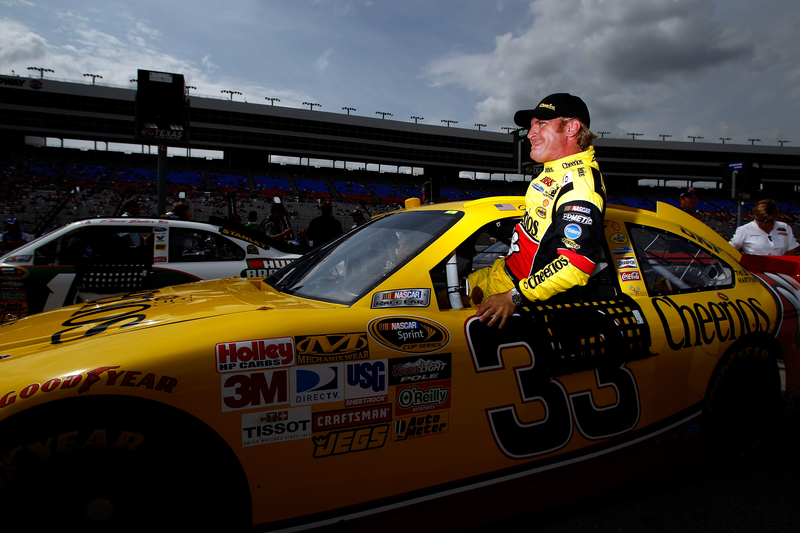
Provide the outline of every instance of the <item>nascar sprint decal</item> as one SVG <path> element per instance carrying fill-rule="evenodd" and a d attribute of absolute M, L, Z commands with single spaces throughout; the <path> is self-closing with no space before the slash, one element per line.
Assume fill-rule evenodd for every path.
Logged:
<path fill-rule="evenodd" d="M 438 323 L 422 318 L 410 316 L 398 316 L 376 319 L 370 322 L 368 329 L 370 336 L 383 345 L 393 350 L 412 353 L 428 353 L 444 348 L 449 343 L 450 337 L 448 330 Z"/>

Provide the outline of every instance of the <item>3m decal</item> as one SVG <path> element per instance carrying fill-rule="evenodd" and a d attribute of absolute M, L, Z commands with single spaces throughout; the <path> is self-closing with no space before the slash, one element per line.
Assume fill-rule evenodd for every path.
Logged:
<path fill-rule="evenodd" d="M 322 412 L 313 413 L 313 424 L 312 428 L 314 432 L 320 432 L 359 426 L 368 425 L 391 420 L 391 405 L 385 404 L 366 407 L 361 407 L 352 409 Z"/>
<path fill-rule="evenodd" d="M 397 316 L 393 317 L 376 319 L 370 322 L 368 329 L 370 336 L 383 345 L 393 350 L 414 353 L 429 353 L 443 348 L 450 342 L 450 334 L 441 324 L 425 319 L 412 316 Z"/>
<path fill-rule="evenodd" d="M 402 441 L 422 437 L 427 437 L 447 433 L 449 426 L 449 412 L 436 413 L 402 418 L 396 419 L 393 424 L 393 430 L 392 441 Z"/>
<path fill-rule="evenodd" d="M 410 357 L 394 358 L 389 360 L 389 386 L 440 380 L 450 379 L 452 375 L 451 353 Z"/>
<path fill-rule="evenodd" d="M 291 367 L 291 405 L 315 404 L 342 401 L 344 397 L 343 365 L 339 363 L 306 367 Z"/>
<path fill-rule="evenodd" d="M 222 374 L 221 379 L 221 389 L 222 411 L 226 412 L 236 410 L 258 408 L 267 406 L 289 404 L 288 369 L 266 371 L 238 374 Z"/>
<path fill-rule="evenodd" d="M 320 458 L 381 448 L 385 443 L 389 428 L 389 423 L 368 427 L 333 431 L 325 435 L 311 437 L 314 444 L 313 458 Z"/>
<path fill-rule="evenodd" d="M 378 292 L 373 295 L 371 307 L 374 308 L 400 307 L 427 307 L 430 302 L 430 289 L 405 289 L 407 290 L 384 291 Z"/>
<path fill-rule="evenodd" d="M 387 374 L 388 360 L 376 360 L 351 363 L 347 363 L 346 368 L 345 396 L 346 400 L 346 406 L 359 405 L 367 401 L 353 401 L 356 400 L 362 400 L 366 398 L 385 398 L 388 390 L 387 381 Z"/>
<path fill-rule="evenodd" d="M 116 386 L 148 389 L 167 393 L 171 393 L 178 384 L 178 380 L 172 377 L 130 370 L 119 370 L 120 366 L 109 366 L 96 368 L 83 373 L 51 378 L 41 383 L 32 383 L 20 389 L 7 392 L 0 399 L 0 408 L 13 404 L 19 399 L 28 399 L 37 394 L 48 393 L 58 390 L 75 389 L 78 394 L 87 392 L 91 386 L 105 378 L 104 386 Z"/>
<path fill-rule="evenodd" d="M 398 387 L 396 393 L 395 413 L 399 416 L 438 409 L 446 409 L 450 407 L 451 397 L 451 384 L 450 380 L 441 381 Z"/>
<path fill-rule="evenodd" d="M 311 437 L 311 407 L 300 407 L 281 410 L 256 413 L 247 413 L 242 415 L 242 446 L 247 447 L 275 442 L 279 442 L 302 439 Z"/>
<path fill-rule="evenodd" d="M 215 348 L 217 372 L 222 373 L 265 368 L 287 367 L 295 365 L 295 358 L 294 343 L 292 338 L 286 337 L 284 338 L 277 338 L 227 342 L 217 344 Z"/>
<path fill-rule="evenodd" d="M 329 362 L 337 362 L 366 360 L 370 359 L 369 345 L 366 333 L 334 333 L 334 334 L 299 336 L 295 336 L 295 345 L 297 352 L 297 364 L 315 364 Z"/>

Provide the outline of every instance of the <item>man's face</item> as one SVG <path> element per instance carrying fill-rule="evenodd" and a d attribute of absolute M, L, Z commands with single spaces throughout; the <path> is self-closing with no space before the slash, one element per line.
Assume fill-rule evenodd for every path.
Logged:
<path fill-rule="evenodd" d="M 697 195 L 688 195 L 680 198 L 680 204 L 682 208 L 695 210 L 698 200 Z"/>
<path fill-rule="evenodd" d="M 562 158 L 575 153 L 571 150 L 567 140 L 567 129 L 560 118 L 545 120 L 540 120 L 533 117 L 527 137 L 531 142 L 531 158 L 535 161 L 542 163 Z"/>

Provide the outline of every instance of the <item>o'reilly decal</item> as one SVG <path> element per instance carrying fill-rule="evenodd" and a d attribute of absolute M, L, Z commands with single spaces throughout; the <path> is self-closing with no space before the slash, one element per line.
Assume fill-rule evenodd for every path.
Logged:
<path fill-rule="evenodd" d="M 396 316 L 377 319 L 370 322 L 368 329 L 370 336 L 383 345 L 394 350 L 410 353 L 428 353 L 444 348 L 449 343 L 450 334 L 443 326 L 430 320 L 412 316 Z"/>

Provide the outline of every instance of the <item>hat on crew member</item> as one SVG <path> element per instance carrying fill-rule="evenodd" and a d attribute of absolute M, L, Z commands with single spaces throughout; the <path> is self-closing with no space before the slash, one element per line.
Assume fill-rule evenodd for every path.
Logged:
<path fill-rule="evenodd" d="M 6 224 L 11 225 L 19 224 L 20 223 L 19 219 L 13 217 L 6 220 Z"/>
<path fill-rule="evenodd" d="M 363 218 L 363 212 L 360 210 L 356 209 L 352 211 L 351 216 L 356 217 L 354 216 L 359 216 Z"/>
<path fill-rule="evenodd" d="M 556 93 L 546 97 L 539 103 L 535 109 L 524 110 L 520 110 L 515 113 L 514 120 L 517 125 L 523 128 L 530 128 L 532 118 L 540 120 L 550 120 L 561 117 L 568 118 L 578 118 L 587 128 L 590 127 L 590 117 L 588 109 L 585 103 L 579 97 L 566 93 Z"/>
<path fill-rule="evenodd" d="M 681 192 L 680 197 L 681 198 L 683 198 L 689 196 L 696 196 L 697 194 L 696 190 L 694 188 L 690 187 Z"/>

